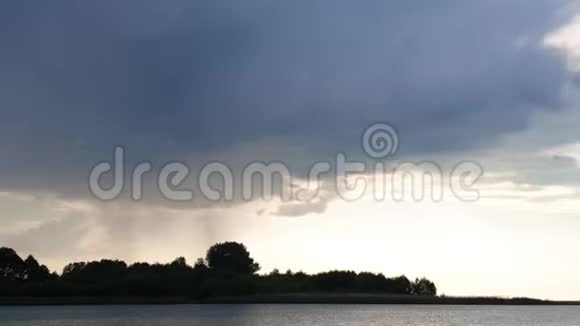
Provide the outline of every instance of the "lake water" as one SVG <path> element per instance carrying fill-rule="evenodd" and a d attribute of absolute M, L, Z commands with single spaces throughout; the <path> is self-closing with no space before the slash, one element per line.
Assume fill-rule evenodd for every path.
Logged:
<path fill-rule="evenodd" d="M 132 326 L 172 326 L 193 325 L 224 326 L 228 325 L 261 326 L 308 326 L 321 325 L 344 326 L 359 325 L 420 326 L 442 325 L 473 326 L 477 325 L 502 326 L 576 326 L 580 326 L 580 307 L 521 307 L 499 306 L 391 306 L 369 305 L 211 305 L 204 306 L 194 305 L 180 305 L 178 306 L 90 306 L 68 307 L 0 307 L 0 325 L 5 326 Z"/>

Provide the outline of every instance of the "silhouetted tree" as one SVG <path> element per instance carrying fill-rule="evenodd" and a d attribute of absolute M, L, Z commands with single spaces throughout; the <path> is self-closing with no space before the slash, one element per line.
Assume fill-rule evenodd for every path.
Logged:
<path fill-rule="evenodd" d="M 193 281 L 197 284 L 201 283 L 202 282 L 209 277 L 210 271 L 209 267 L 205 264 L 204 260 L 200 258 L 197 261 L 193 267 L 192 272 Z"/>
<path fill-rule="evenodd" d="M 380 274 L 376 275 L 377 274 L 363 272 L 358 274 L 356 278 L 356 289 L 362 292 L 382 292 L 387 289 L 387 279 L 384 275 Z"/>
<path fill-rule="evenodd" d="M 13 249 L 7 248 L 0 248 L 0 280 L 10 281 L 23 280 L 25 277 L 25 266 L 23 261 L 17 253 Z"/>
<path fill-rule="evenodd" d="M 44 265 L 40 265 L 34 257 L 30 255 L 24 262 L 25 274 L 25 279 L 30 281 L 41 282 L 49 280 L 52 276 L 48 268 Z"/>
<path fill-rule="evenodd" d="M 62 278 L 66 280 L 91 283 L 97 282 L 100 280 L 105 280 L 109 282 L 116 281 L 124 277 L 127 269 L 126 263 L 118 260 L 100 260 L 102 261 L 85 263 L 85 262 L 69 264 L 64 268 Z"/>
<path fill-rule="evenodd" d="M 207 252 L 206 260 L 211 271 L 223 275 L 252 275 L 260 270 L 259 264 L 254 261 L 247 249 L 243 244 L 232 242 L 227 242 L 213 245 Z"/>
<path fill-rule="evenodd" d="M 412 287 L 412 293 L 416 295 L 420 295 L 435 296 L 437 293 L 437 289 L 434 283 L 429 280 L 425 278 L 418 279 L 418 278 L 413 282 Z"/>
<path fill-rule="evenodd" d="M 356 279 L 357 273 L 350 271 L 330 271 L 332 272 L 321 273 L 314 276 L 314 280 L 316 288 L 323 291 L 330 291 L 347 290 L 354 287 Z"/>
<path fill-rule="evenodd" d="M 387 281 L 386 292 L 390 293 L 401 294 L 411 294 L 412 292 L 412 284 L 408 278 L 403 275 L 398 277 L 387 279 Z"/>

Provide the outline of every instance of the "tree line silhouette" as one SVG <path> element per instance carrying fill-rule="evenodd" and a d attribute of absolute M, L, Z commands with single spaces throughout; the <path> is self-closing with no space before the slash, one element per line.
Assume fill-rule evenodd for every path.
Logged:
<path fill-rule="evenodd" d="M 366 272 L 358 273 L 351 271 L 332 271 L 311 275 L 301 272 L 288 271 L 283 273 L 276 270 L 266 275 L 259 275 L 260 266 L 250 255 L 247 249 L 242 243 L 227 242 L 213 245 L 207 252 L 205 259 L 198 259 L 193 266 L 188 265 L 184 257 L 178 258 L 167 264 L 134 263 L 130 265 L 120 260 L 107 260 L 71 263 L 64 268 L 61 274 L 51 273 L 47 267 L 39 263 L 34 257 L 30 256 L 23 260 L 12 248 L 0 248 L 0 296 L 35 297 L 103 296 L 112 297 L 162 297 L 177 296 L 200 300 L 213 297 L 240 296 L 259 294 L 326 293 L 366 293 L 433 296 L 437 295 L 437 289 L 434 283 L 425 278 L 417 279 L 413 282 L 404 276 L 388 278 L 381 274 L 375 274 Z"/>

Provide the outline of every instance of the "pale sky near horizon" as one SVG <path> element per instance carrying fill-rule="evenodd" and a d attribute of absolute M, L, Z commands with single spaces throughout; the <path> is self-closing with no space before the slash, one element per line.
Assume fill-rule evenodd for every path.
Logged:
<path fill-rule="evenodd" d="M 0 246 L 13 247 L 23 256 L 30 254 L 59 273 L 67 262 L 112 258 L 134 261 L 167 262 L 184 255 L 191 264 L 214 242 L 242 241 L 265 271 L 293 269 L 312 273 L 333 269 L 380 272 L 388 276 L 429 277 L 447 295 L 495 295 L 580 300 L 580 8 L 577 1 L 492 0 L 478 3 L 453 0 L 410 4 L 378 1 L 292 1 L 284 4 L 258 0 L 230 2 L 175 0 L 170 2 L 125 0 L 75 4 L 68 1 L 5 1 L 0 4 L 0 211 Z M 231 166 L 236 174 L 248 163 L 259 160 L 284 162 L 300 184 L 306 168 L 320 161 L 332 161 L 340 151 L 353 160 L 368 159 L 360 147 L 360 135 L 373 122 L 386 122 L 397 128 L 400 144 L 395 162 L 435 161 L 447 174 L 458 162 L 476 161 L 485 172 L 474 186 L 481 198 L 473 203 L 457 200 L 446 183 L 442 202 L 376 200 L 368 192 L 356 201 L 344 201 L 332 191 L 332 180 L 326 180 L 320 196 L 308 204 L 256 198 L 213 203 L 198 199 L 177 203 L 161 197 L 151 176 L 146 181 L 143 200 L 131 201 L 126 188 L 121 198 L 104 203 L 89 192 L 89 170 L 100 161 L 112 161 L 115 145 L 126 148 L 128 169 L 147 159 L 157 169 L 172 160 L 186 162 L 196 177 L 202 164 L 219 160 Z"/>

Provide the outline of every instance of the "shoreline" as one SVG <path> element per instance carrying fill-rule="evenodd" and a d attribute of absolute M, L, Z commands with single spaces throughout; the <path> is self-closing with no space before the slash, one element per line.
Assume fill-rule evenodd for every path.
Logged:
<path fill-rule="evenodd" d="M 0 297 L 0 306 L 63 306 L 86 305 L 167 305 L 190 304 L 346 304 L 407 305 L 484 305 L 507 306 L 580 306 L 580 301 L 553 301 L 524 298 L 463 297 L 440 297 L 369 294 L 347 293 L 305 293 L 301 294 L 258 295 L 234 297 L 217 297 L 200 300 L 184 297 L 57 297 Z"/>

